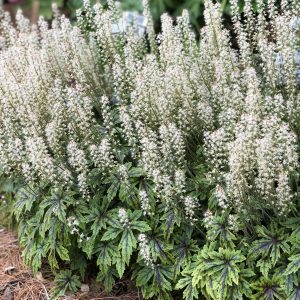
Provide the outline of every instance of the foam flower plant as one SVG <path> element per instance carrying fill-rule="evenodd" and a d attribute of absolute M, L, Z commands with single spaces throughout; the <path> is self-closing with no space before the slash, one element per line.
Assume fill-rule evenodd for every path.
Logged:
<path fill-rule="evenodd" d="M 223 21 L 221 4 L 208 0 L 204 1 L 205 26 L 201 29 L 199 39 L 190 27 L 189 14 L 186 10 L 175 20 L 165 13 L 161 17 L 161 31 L 158 35 L 154 29 L 148 2 L 144 1 L 143 17 L 133 13 L 124 15 L 116 1 L 109 0 L 105 7 L 98 3 L 93 5 L 87 0 L 77 14 L 77 24 L 73 24 L 55 8 L 51 25 L 42 18 L 33 26 L 19 11 L 14 24 L 7 13 L 0 9 L 0 153 L 1 181 L 6 183 L 3 207 L 15 216 L 25 263 L 36 273 L 46 261 L 56 276 L 57 287 L 53 292 L 53 299 L 69 291 L 75 292 L 80 284 L 98 271 L 97 279 L 107 291 L 111 291 L 116 281 L 124 276 L 131 277 L 146 299 L 172 300 L 175 289 L 183 290 L 183 298 L 191 300 L 202 297 L 219 300 L 236 299 L 299 299 L 299 293 L 299 212 L 299 140 L 300 130 L 299 111 L 299 36 L 298 19 L 300 8 L 297 0 L 283 1 L 278 5 L 273 1 L 256 0 L 255 12 L 250 0 L 246 0 L 242 15 L 237 0 L 230 1 L 232 26 L 228 29 Z"/>

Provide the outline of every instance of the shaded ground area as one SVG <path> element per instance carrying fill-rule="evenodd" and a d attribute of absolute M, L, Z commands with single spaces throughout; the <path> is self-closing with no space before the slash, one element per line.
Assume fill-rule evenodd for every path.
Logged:
<path fill-rule="evenodd" d="M 31 272 L 23 264 L 16 234 L 0 228 L 0 300 L 50 300 L 50 291 L 53 286 L 53 280 L 47 267 L 35 276 L 33 276 Z M 64 297 L 64 300 L 141 300 L 142 298 L 139 292 L 135 290 L 130 281 L 121 281 L 117 283 L 114 289 L 114 294 L 110 295 L 101 290 L 101 287 L 95 282 L 90 282 L 81 287 L 90 291 L 80 292 L 75 295 Z M 126 288 L 127 292 L 123 293 Z"/>

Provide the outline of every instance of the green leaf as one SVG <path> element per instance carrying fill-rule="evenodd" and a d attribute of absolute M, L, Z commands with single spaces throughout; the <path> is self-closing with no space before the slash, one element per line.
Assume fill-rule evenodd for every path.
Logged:
<path fill-rule="evenodd" d="M 299 240 L 300 234 L 300 219 L 296 217 L 290 217 L 282 224 L 289 229 L 289 232 L 292 231 L 290 238 L 290 240 L 293 244 L 294 240 Z"/>
<path fill-rule="evenodd" d="M 53 216 L 57 216 L 57 217 L 61 222 L 65 224 L 67 223 L 66 218 L 66 210 L 68 205 L 72 203 L 72 200 L 67 196 L 64 197 L 62 194 L 58 194 L 56 193 L 46 198 L 41 202 L 40 207 L 41 210 L 46 210 L 45 217 L 44 215 L 45 222 L 51 222 L 49 221 L 52 217 Z"/>
<path fill-rule="evenodd" d="M 130 218 L 130 220 L 135 221 L 137 221 L 143 214 L 141 210 L 134 210 L 133 212 L 129 211 L 128 211 Z"/>
<path fill-rule="evenodd" d="M 175 262 L 174 266 L 175 274 L 176 276 L 180 271 L 181 267 L 185 265 L 189 265 L 189 263 L 191 263 L 192 254 L 198 251 L 199 251 L 199 249 L 196 244 L 198 244 L 192 238 L 192 231 L 188 232 L 187 233 L 187 234 L 177 239 L 172 251 L 175 258 Z"/>
<path fill-rule="evenodd" d="M 130 182 L 126 183 L 121 183 L 119 193 L 119 197 L 122 202 L 126 202 L 130 205 L 134 206 L 136 202 L 137 203 L 138 203 L 138 199 L 137 194 L 138 194 L 138 190 L 135 186 L 135 185 Z"/>
<path fill-rule="evenodd" d="M 86 253 L 88 259 L 91 259 L 93 252 L 94 254 L 95 241 L 95 237 L 93 237 L 91 238 L 82 245 L 82 249 L 84 253 Z"/>
<path fill-rule="evenodd" d="M 80 252 L 74 247 L 75 248 L 70 248 L 74 250 L 70 252 L 70 267 L 72 271 L 76 271 L 76 274 L 78 271 L 82 280 L 83 280 L 85 276 L 85 274 L 87 270 L 87 259 L 84 253 Z"/>
<path fill-rule="evenodd" d="M 152 232 L 147 236 L 149 243 L 151 254 L 151 255 L 155 262 L 159 257 L 162 261 L 168 261 L 169 259 L 169 250 L 171 250 L 172 246 L 163 239 L 158 233 L 159 228 L 156 228 L 158 229 L 154 232 Z"/>
<path fill-rule="evenodd" d="M 194 286 L 198 285 L 201 281 L 206 288 L 207 293 L 211 295 L 215 292 L 218 294 L 219 299 L 226 299 L 226 295 L 229 293 L 228 287 L 235 285 L 239 286 L 240 271 L 241 273 L 240 264 L 242 262 L 246 259 L 241 253 L 241 251 L 235 250 L 231 250 L 219 248 L 217 252 L 205 246 L 200 253 L 197 259 L 198 261 L 196 266 L 192 274 L 193 277 L 192 282 Z"/>
<path fill-rule="evenodd" d="M 173 271 L 171 267 L 170 266 L 156 265 L 154 268 L 154 283 L 158 285 L 160 289 L 170 291 L 172 290 L 172 287 L 170 281 L 171 280 L 173 279 Z"/>
<path fill-rule="evenodd" d="M 288 299 L 289 300 L 300 300 L 300 286 L 296 286 L 293 290 L 291 294 Z"/>
<path fill-rule="evenodd" d="M 285 271 L 285 275 L 291 275 L 289 274 L 296 273 L 300 268 L 300 254 L 296 254 L 288 258 L 288 259 L 290 262 L 287 267 Z"/>
<path fill-rule="evenodd" d="M 178 282 L 175 287 L 175 289 L 184 289 L 183 292 L 183 298 L 187 300 L 189 300 L 198 299 L 199 295 L 198 290 L 192 283 L 192 276 L 186 274 L 185 277 L 181 278 Z"/>
<path fill-rule="evenodd" d="M 144 175 L 144 172 L 142 168 L 135 167 L 131 168 L 128 172 L 128 176 L 131 177 L 136 178 L 134 177 L 138 178 Z"/>
<path fill-rule="evenodd" d="M 107 191 L 107 197 L 109 201 L 111 201 L 115 198 L 120 187 L 120 182 L 118 178 L 119 177 L 114 176 L 113 178 L 114 178 L 110 186 Z"/>
<path fill-rule="evenodd" d="M 227 289 L 226 293 L 227 297 L 226 299 L 231 300 L 239 299 L 240 300 L 251 298 L 252 294 L 252 289 L 251 287 L 249 278 L 255 276 L 255 273 L 250 269 L 241 269 L 240 273 L 239 274 L 239 284 L 234 284 L 231 286 L 227 286 L 226 289 Z"/>
<path fill-rule="evenodd" d="M 42 243 L 37 244 L 37 246 L 33 249 L 35 249 L 33 254 L 31 256 L 31 266 L 33 273 L 36 273 L 38 271 L 42 264 L 42 260 L 45 255 L 45 248 L 44 243 L 40 242 Z"/>
<path fill-rule="evenodd" d="M 81 284 L 77 275 L 72 275 L 72 274 L 71 270 L 64 270 L 60 271 L 56 276 L 54 282 L 56 286 L 53 290 L 52 292 L 51 299 L 58 299 L 56 298 L 65 294 L 65 291 L 69 291 L 72 293 L 76 293 Z"/>
<path fill-rule="evenodd" d="M 96 237 L 101 229 L 105 229 L 108 221 L 108 213 L 107 211 L 109 206 L 109 202 L 106 198 L 102 198 L 102 196 L 100 195 L 96 195 L 91 202 L 91 206 L 85 218 L 86 218 L 85 222 L 89 223 L 93 223 L 91 227 L 93 238 L 97 238 Z"/>
<path fill-rule="evenodd" d="M 0 172 L 0 191 L 6 193 L 12 193 L 14 192 L 16 187 L 18 186 L 15 182 L 15 180 L 10 178 L 5 178 L 1 173 L 1 169 Z"/>
<path fill-rule="evenodd" d="M 234 246 L 234 242 L 236 239 L 235 235 L 233 233 L 229 224 L 228 215 L 223 215 L 221 216 L 217 216 L 213 218 L 209 229 L 207 233 L 209 240 L 214 241 L 218 241 L 220 245 L 228 246 L 229 247 L 233 248 Z"/>
<path fill-rule="evenodd" d="M 270 300 L 286 300 L 287 298 L 282 287 L 282 279 L 278 277 L 274 276 L 271 278 L 261 278 L 257 281 L 252 284 L 252 288 L 257 292 L 252 295 L 250 299 L 257 300 L 255 299 Z"/>
<path fill-rule="evenodd" d="M 294 273 L 286 276 L 285 277 L 285 290 L 287 295 L 290 295 L 292 292 L 294 287 L 295 281 L 297 282 L 297 280 L 294 279 L 297 279 L 296 273 L 295 275 Z"/>
<path fill-rule="evenodd" d="M 174 226 L 177 225 L 179 228 L 180 224 L 180 217 L 179 217 L 177 212 L 176 209 L 170 208 L 167 209 L 167 210 L 163 215 L 161 219 L 162 221 L 162 225 L 163 231 L 166 237 L 168 237 L 172 234 L 174 230 Z M 165 211 L 165 208 L 164 209 Z"/>
<path fill-rule="evenodd" d="M 142 221 L 133 221 L 131 224 L 130 228 L 133 230 L 138 230 L 136 231 L 143 232 L 150 231 L 151 229 L 151 228 L 146 222 Z"/>
<path fill-rule="evenodd" d="M 51 300 L 56 300 L 65 295 L 65 290 L 67 289 L 63 288 L 59 289 L 60 288 L 54 288 L 51 290 L 50 299 Z"/>
<path fill-rule="evenodd" d="M 62 243 L 61 245 L 60 243 L 58 247 L 56 247 L 56 250 L 60 258 L 64 261 L 70 261 L 69 254 L 68 250 L 64 247 L 63 247 Z"/>
<path fill-rule="evenodd" d="M 20 219 L 21 214 L 27 211 L 30 211 L 34 202 L 37 200 L 37 195 L 32 191 L 27 188 L 19 188 L 15 196 L 16 198 L 16 200 L 13 206 L 14 206 L 14 208 L 13 212 L 15 215 L 17 220 L 19 221 Z"/>
<path fill-rule="evenodd" d="M 260 272 L 262 273 L 264 277 L 268 277 L 269 271 L 272 267 L 272 265 L 270 261 L 271 260 L 265 259 L 261 259 L 257 262 L 256 266 L 260 268 Z"/>
<path fill-rule="evenodd" d="M 137 246 L 137 241 L 131 229 L 130 228 L 126 228 L 123 233 L 119 244 L 119 249 L 120 249 L 122 254 L 122 258 L 125 262 L 128 265 L 134 248 L 135 250 Z"/>
<path fill-rule="evenodd" d="M 123 275 L 126 267 L 125 261 L 122 259 L 117 259 L 116 264 L 116 268 L 120 279 L 121 278 L 122 278 Z"/>
<path fill-rule="evenodd" d="M 278 260 L 279 260 L 283 253 L 290 254 L 290 248 L 288 242 L 288 237 L 285 233 L 283 228 L 278 228 L 278 226 L 274 224 L 271 224 L 269 229 L 263 226 L 257 226 L 256 230 L 260 238 L 252 243 L 251 251 L 249 251 L 249 255 L 255 258 L 261 257 L 257 264 L 260 268 L 261 272 L 266 276 L 271 268 L 275 266 Z"/>
<path fill-rule="evenodd" d="M 57 259 L 55 253 L 55 251 L 51 250 L 48 255 L 48 261 L 51 268 L 51 270 L 59 269 L 59 267 Z"/>
<path fill-rule="evenodd" d="M 119 252 L 118 247 L 111 242 L 100 242 L 97 246 L 97 248 L 95 252 L 98 256 L 97 263 L 101 270 L 107 270 L 110 265 L 111 267 L 113 263 L 119 260 L 120 256 Z"/>
<path fill-rule="evenodd" d="M 101 241 L 107 241 L 115 239 L 122 231 L 121 229 L 113 227 L 109 227 L 105 233 L 103 235 L 101 239 Z"/>
<path fill-rule="evenodd" d="M 139 287 L 146 286 L 146 285 L 149 281 L 154 275 L 154 270 L 152 268 L 148 267 L 144 267 L 137 273 L 136 280 L 136 285 Z"/>
<path fill-rule="evenodd" d="M 107 269 L 109 270 L 104 271 L 102 270 L 98 273 L 97 280 L 98 281 L 102 282 L 106 291 L 109 292 L 111 291 L 115 283 L 115 277 L 119 276 L 118 275 L 116 271 L 113 267 L 111 267 Z"/>

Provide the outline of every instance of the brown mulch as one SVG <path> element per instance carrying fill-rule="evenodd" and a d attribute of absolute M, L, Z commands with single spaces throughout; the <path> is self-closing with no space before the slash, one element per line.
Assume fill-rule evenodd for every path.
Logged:
<path fill-rule="evenodd" d="M 50 290 L 54 285 L 51 279 L 46 279 L 42 276 L 47 273 L 47 270 L 39 272 L 34 277 L 29 269 L 24 266 L 21 255 L 16 234 L 0 228 L 0 300 L 50 300 Z M 116 293 L 109 295 L 104 292 L 96 282 L 92 281 L 88 283 L 89 288 L 89 292 L 79 292 L 75 295 L 69 296 L 65 296 L 63 300 L 142 300 L 142 297 L 138 291 L 133 288 L 125 293 L 120 292 L 122 289 L 122 285 L 130 286 L 130 282 L 123 281 L 116 284 L 116 290 L 120 290 Z"/>

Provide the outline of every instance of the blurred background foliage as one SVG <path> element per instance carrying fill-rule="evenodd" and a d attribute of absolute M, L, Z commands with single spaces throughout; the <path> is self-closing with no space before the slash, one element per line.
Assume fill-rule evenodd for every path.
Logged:
<path fill-rule="evenodd" d="M 55 0 L 57 1 L 49 0 L 7 0 L 3 2 L 8 10 L 12 11 L 16 11 L 17 8 L 22 8 L 27 16 L 33 21 L 36 21 L 38 15 L 43 15 L 46 19 L 50 20 L 52 16 L 51 5 L 54 1 L 58 5 L 63 12 L 71 18 L 75 18 L 75 11 L 82 6 L 83 0 Z M 159 21 L 161 13 L 167 12 L 173 16 L 177 16 L 181 14 L 183 9 L 188 9 L 191 19 L 192 25 L 197 29 L 201 28 L 203 24 L 203 18 L 204 0 L 150 0 L 150 5 L 156 26 L 159 27 Z M 142 0 L 121 0 L 120 2 L 123 9 L 125 10 L 142 12 Z M 229 0 L 218 0 L 222 5 L 223 10 L 227 15 L 229 12 L 228 4 Z M 105 5 L 106 0 L 98 0 Z M 96 2 L 97 0 L 92 0 L 92 2 Z M 241 9 L 242 7 L 242 0 L 241 2 Z"/>

